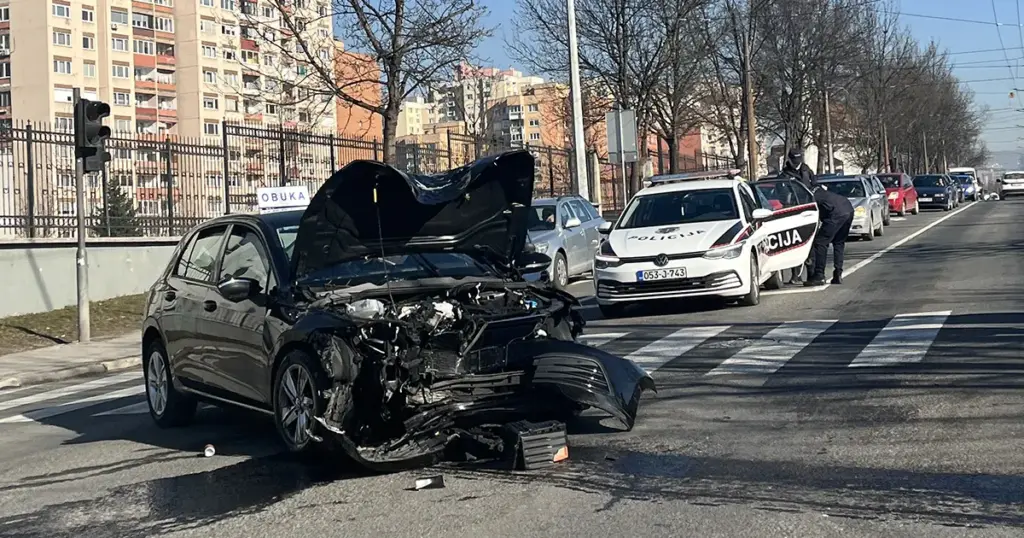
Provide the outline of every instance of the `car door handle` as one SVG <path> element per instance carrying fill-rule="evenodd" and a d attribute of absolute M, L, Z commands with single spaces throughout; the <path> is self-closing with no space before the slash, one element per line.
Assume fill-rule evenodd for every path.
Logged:
<path fill-rule="evenodd" d="M 176 298 L 176 293 L 173 289 L 164 293 L 164 297 L 165 301 L 174 301 Z"/>
<path fill-rule="evenodd" d="M 217 308 L 217 304 L 216 302 L 211 300 L 206 300 L 208 301 L 204 301 L 203 306 L 205 311 L 210 312 L 214 312 Z"/>
<path fill-rule="evenodd" d="M 800 216 L 804 218 L 808 218 L 812 217 L 816 218 L 817 214 L 813 211 L 806 211 L 800 214 Z"/>

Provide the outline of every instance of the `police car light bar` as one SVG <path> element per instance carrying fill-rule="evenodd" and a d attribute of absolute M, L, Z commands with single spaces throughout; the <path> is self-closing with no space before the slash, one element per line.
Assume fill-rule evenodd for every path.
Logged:
<path fill-rule="evenodd" d="M 723 170 L 717 170 L 655 176 L 648 179 L 653 185 L 677 182 L 698 180 L 727 179 L 732 179 L 737 177 L 741 173 L 741 169 L 727 169 Z"/>

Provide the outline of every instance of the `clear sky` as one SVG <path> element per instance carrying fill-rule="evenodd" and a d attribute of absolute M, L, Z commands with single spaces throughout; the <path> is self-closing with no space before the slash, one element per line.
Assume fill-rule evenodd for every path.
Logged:
<path fill-rule="evenodd" d="M 976 94 L 975 101 L 980 105 L 987 105 L 992 111 L 987 117 L 984 138 L 991 151 L 1017 150 L 1024 142 L 1018 142 L 1017 137 L 1024 135 L 1024 129 L 1015 129 L 1015 125 L 1024 125 L 1024 112 L 1018 112 L 1013 109 L 1024 109 L 1024 100 L 1019 96 L 1011 101 L 1008 94 L 1016 87 L 1024 90 L 1024 37 L 1020 23 L 1024 14 L 1024 0 L 902 0 L 900 10 L 903 14 L 902 21 L 922 43 L 934 40 L 951 53 L 957 76 L 964 81 L 984 81 L 966 83 Z M 496 28 L 494 36 L 487 40 L 479 52 L 495 67 L 517 67 L 505 52 L 505 38 L 512 30 L 510 22 L 515 10 L 515 0 L 482 0 L 490 9 L 488 24 Z M 968 53 L 980 50 L 991 50 L 987 52 Z"/>

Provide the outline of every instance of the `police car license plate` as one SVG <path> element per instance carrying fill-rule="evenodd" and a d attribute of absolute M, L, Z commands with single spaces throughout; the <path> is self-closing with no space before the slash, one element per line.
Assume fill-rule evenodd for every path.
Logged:
<path fill-rule="evenodd" d="M 923 197 L 918 201 L 925 202 L 931 202 L 932 200 L 933 199 L 929 197 L 925 198 Z"/>
<path fill-rule="evenodd" d="M 637 272 L 637 281 L 650 281 L 672 279 L 679 279 L 686 278 L 686 268 L 673 268 L 671 269 L 663 269 L 640 271 Z"/>

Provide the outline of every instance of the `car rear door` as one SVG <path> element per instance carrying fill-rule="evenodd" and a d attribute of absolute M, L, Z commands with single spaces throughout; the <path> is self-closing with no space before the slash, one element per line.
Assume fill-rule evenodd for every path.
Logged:
<path fill-rule="evenodd" d="M 570 218 L 578 218 L 581 222 L 585 217 L 578 217 L 568 201 L 563 201 L 558 204 L 557 214 L 565 245 L 568 270 L 570 275 L 575 275 L 583 272 L 585 266 L 591 262 L 591 253 L 587 248 L 587 239 L 583 225 L 575 228 L 567 228 L 566 224 Z"/>
<path fill-rule="evenodd" d="M 586 242 L 585 270 L 590 271 L 589 264 L 592 264 L 594 254 L 598 248 L 601 237 L 598 227 L 602 220 L 596 215 L 596 211 L 587 203 L 580 199 L 572 199 L 570 202 L 577 215 L 583 223 L 582 227 L 584 231 Z"/>
<path fill-rule="evenodd" d="M 811 192 L 798 181 L 782 179 L 773 182 L 775 192 L 782 207 L 774 210 L 773 205 L 759 190 L 757 201 L 759 207 L 773 211 L 773 215 L 761 222 L 764 238 L 761 246 L 766 258 L 765 269 L 774 272 L 803 265 L 809 254 L 812 242 L 818 226 L 818 211 Z"/>

